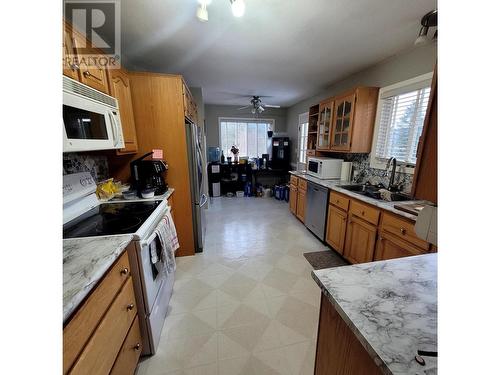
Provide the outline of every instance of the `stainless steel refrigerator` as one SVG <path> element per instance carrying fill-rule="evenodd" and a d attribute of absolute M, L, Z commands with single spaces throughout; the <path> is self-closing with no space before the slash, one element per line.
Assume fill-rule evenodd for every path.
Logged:
<path fill-rule="evenodd" d="M 208 203 L 208 198 L 204 188 L 204 176 L 205 162 L 202 151 L 203 133 L 201 129 L 196 125 L 186 120 L 186 130 L 189 167 L 193 218 L 194 223 L 193 227 L 195 240 L 195 252 L 202 252 L 204 244 L 206 229 L 205 210 Z"/>

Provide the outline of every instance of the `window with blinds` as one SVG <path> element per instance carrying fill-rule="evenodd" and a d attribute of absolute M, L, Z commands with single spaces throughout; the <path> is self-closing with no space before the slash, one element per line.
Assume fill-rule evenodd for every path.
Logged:
<path fill-rule="evenodd" d="M 220 141 L 221 149 L 226 157 L 228 156 L 232 157 L 231 149 L 233 145 L 239 148 L 239 157 L 260 157 L 264 154 L 269 153 L 269 144 L 267 131 L 273 129 L 274 125 L 274 120 L 255 119 L 229 119 L 219 118 Z"/>
<path fill-rule="evenodd" d="M 307 112 L 299 115 L 299 123 L 298 136 L 299 134 L 298 161 L 300 163 L 306 163 L 307 148 L 308 134 L 308 117 L 309 113 Z"/>
<path fill-rule="evenodd" d="M 375 153 L 376 160 L 383 162 L 392 157 L 396 158 L 398 162 L 411 165 L 416 164 L 418 142 L 421 135 L 430 94 L 430 88 L 431 80 L 425 75 L 426 79 L 409 80 L 412 82 L 396 87 L 392 86 L 381 90 L 379 102 L 379 112 L 376 138 Z"/>

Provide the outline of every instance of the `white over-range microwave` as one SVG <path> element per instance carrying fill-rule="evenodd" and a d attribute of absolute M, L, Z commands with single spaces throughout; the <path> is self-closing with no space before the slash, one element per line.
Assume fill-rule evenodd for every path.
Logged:
<path fill-rule="evenodd" d="M 63 75 L 63 152 L 91 151 L 96 150 L 115 149 L 119 149 L 124 147 L 123 135 L 118 104 L 116 99 L 90 87 Z"/>
<path fill-rule="evenodd" d="M 307 163 L 307 174 L 322 179 L 341 179 L 341 174 L 343 159 L 336 159 L 325 157 L 309 157 Z"/>

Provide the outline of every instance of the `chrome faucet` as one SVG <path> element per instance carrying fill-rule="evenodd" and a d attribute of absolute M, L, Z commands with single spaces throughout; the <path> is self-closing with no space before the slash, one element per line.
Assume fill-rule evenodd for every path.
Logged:
<path fill-rule="evenodd" d="M 389 167 L 391 164 L 392 162 L 392 169 L 389 181 L 388 188 L 389 191 L 393 191 L 398 189 L 399 188 L 395 185 L 394 184 L 397 161 L 395 157 L 391 157 L 388 161 L 386 167 L 386 174 L 387 176 L 387 171 Z"/>

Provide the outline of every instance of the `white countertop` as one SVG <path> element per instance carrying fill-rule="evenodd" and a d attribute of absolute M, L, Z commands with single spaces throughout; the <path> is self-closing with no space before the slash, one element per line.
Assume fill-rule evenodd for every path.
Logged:
<path fill-rule="evenodd" d="M 133 234 L 127 234 L 123 235 L 103 236 L 69 239 L 63 239 L 63 323 L 69 317 L 103 276 L 115 261 L 119 258 L 133 238 Z"/>
<path fill-rule="evenodd" d="M 320 179 L 299 171 L 291 171 L 288 173 L 328 188 L 329 189 L 343 194 L 358 200 L 362 201 L 379 208 L 414 221 L 416 220 L 417 216 L 397 209 L 394 206 L 398 204 L 407 203 L 416 203 L 433 205 L 432 203 L 424 200 L 415 200 L 391 202 L 379 200 L 351 191 L 342 188 L 341 186 L 357 184 L 352 182 L 337 180 L 328 180 Z"/>
<path fill-rule="evenodd" d="M 404 374 L 419 375 L 437 374 L 437 358 L 425 357 L 426 365 L 421 367 L 414 358 L 418 350 L 437 351 L 437 253 L 417 256 L 312 271 L 312 276 L 343 319 L 380 368 L 386 374 Z"/>

